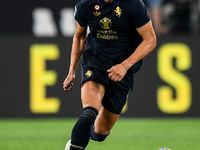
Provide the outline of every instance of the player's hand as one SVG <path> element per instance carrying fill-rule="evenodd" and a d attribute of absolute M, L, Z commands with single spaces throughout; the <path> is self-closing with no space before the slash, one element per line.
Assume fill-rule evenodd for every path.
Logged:
<path fill-rule="evenodd" d="M 127 72 L 127 70 L 123 64 L 118 64 L 114 66 L 113 66 L 108 70 L 107 71 L 109 74 L 108 75 L 111 80 L 116 81 L 121 81 L 123 79 Z"/>
<path fill-rule="evenodd" d="M 63 87 L 64 91 L 70 91 L 71 90 L 73 86 L 73 82 L 75 78 L 75 75 L 71 75 L 69 74 L 66 78 L 64 82 L 63 83 Z"/>

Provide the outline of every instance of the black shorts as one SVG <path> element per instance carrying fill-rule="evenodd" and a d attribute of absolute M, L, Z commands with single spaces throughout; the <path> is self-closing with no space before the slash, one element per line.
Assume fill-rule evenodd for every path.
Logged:
<path fill-rule="evenodd" d="M 81 69 L 82 79 L 81 84 L 83 84 L 83 83 L 91 80 L 102 84 L 105 85 L 105 94 L 102 100 L 102 104 L 104 108 L 111 112 L 116 114 L 120 114 L 126 102 L 128 93 L 132 91 L 133 85 L 133 80 L 134 74 L 137 70 L 128 70 L 126 75 L 125 76 L 120 82 L 116 82 L 110 79 L 108 76 L 107 70 L 111 68 L 114 64 L 115 65 L 119 63 L 107 59 L 101 58 L 97 55 L 93 53 L 92 49 L 88 49 L 84 51 L 82 58 L 82 64 Z M 140 68 L 136 69 L 139 70 L 139 69 Z"/>

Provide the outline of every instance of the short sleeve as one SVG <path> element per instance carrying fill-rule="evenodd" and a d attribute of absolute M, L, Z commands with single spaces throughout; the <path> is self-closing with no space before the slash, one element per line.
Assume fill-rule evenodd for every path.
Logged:
<path fill-rule="evenodd" d="M 80 26 L 85 27 L 87 26 L 87 21 L 86 12 L 85 14 L 82 6 L 81 8 L 81 4 L 82 3 L 78 2 L 75 7 L 74 17 L 77 22 L 78 22 Z"/>
<path fill-rule="evenodd" d="M 150 20 L 149 13 L 148 15 L 147 9 L 144 3 L 140 0 L 133 0 L 132 3 L 133 1 L 132 5 L 133 9 L 131 9 L 135 12 L 132 12 L 131 19 L 132 17 L 132 22 L 135 27 L 135 28 L 139 28 L 143 26 L 149 22 Z"/>

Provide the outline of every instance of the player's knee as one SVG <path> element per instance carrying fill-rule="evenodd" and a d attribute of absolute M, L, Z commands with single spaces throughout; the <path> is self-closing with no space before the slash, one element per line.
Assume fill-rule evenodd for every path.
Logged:
<path fill-rule="evenodd" d="M 90 138 L 95 141 L 101 142 L 105 140 L 110 133 L 106 134 L 99 134 L 94 131 L 94 123 L 91 127 L 90 132 Z"/>

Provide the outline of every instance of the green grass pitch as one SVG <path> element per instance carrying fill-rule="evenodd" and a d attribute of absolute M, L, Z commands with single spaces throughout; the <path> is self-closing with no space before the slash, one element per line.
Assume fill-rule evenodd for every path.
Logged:
<path fill-rule="evenodd" d="M 86 150 L 156 150 L 159 148 L 170 148 L 173 150 L 200 150 L 200 118 L 120 118 L 114 127 L 110 135 L 105 142 L 99 143 L 92 141 L 91 140 Z M 76 120 L 77 119 L 57 119 L 0 119 L 0 150 L 64 150 L 65 144 L 70 138 L 71 130 Z"/>

